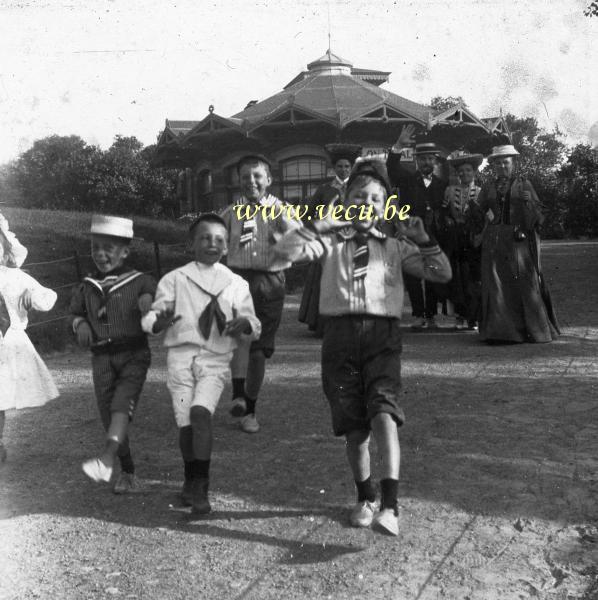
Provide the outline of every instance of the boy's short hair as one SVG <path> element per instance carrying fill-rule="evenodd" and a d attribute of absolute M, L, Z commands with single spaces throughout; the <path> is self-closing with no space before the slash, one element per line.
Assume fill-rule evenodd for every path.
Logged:
<path fill-rule="evenodd" d="M 269 161 L 262 155 L 256 154 L 254 155 L 247 155 L 242 157 L 238 162 L 236 166 L 237 174 L 240 174 L 241 169 L 244 165 L 249 164 L 262 164 L 265 166 L 268 173 L 271 177 L 271 165 Z"/>
<path fill-rule="evenodd" d="M 347 194 L 352 187 L 359 186 L 363 186 L 372 181 L 377 181 L 385 190 L 387 194 L 390 194 L 391 188 L 385 164 L 380 161 L 375 159 L 365 160 L 356 164 L 348 180 L 346 188 Z"/>
<path fill-rule="evenodd" d="M 192 238 L 198 225 L 203 222 L 220 224 L 227 230 L 226 224 L 224 220 L 221 216 L 216 213 L 211 212 L 209 213 L 205 213 L 200 215 L 193 221 L 189 227 L 189 234 Z"/>

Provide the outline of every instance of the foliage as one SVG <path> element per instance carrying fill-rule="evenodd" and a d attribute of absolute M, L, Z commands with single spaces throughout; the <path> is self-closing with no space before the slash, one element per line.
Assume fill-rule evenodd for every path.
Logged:
<path fill-rule="evenodd" d="M 598 16 L 598 1 L 596 0 L 592 0 L 584 10 L 584 15 L 590 17 Z"/>
<path fill-rule="evenodd" d="M 460 103 L 464 108 L 469 108 L 461 96 L 445 96 L 447 97 L 440 96 L 436 96 L 431 99 L 430 104 L 431 108 L 438 112 L 442 112 Z"/>
<path fill-rule="evenodd" d="M 54 135 L 34 142 L 33 146 L 0 173 L 0 189 L 2 195 L 14 203 L 27 207 L 75 210 L 99 210 L 118 214 L 165 215 L 172 217 L 176 216 L 176 171 L 151 167 L 152 147 L 145 148 L 137 138 L 117 136 L 109 149 L 105 151 L 88 144 L 78 136 L 60 136 Z"/>
<path fill-rule="evenodd" d="M 592 236 L 598 235 L 598 151 L 585 144 L 578 144 L 571 152 L 567 161 L 560 169 L 559 174 L 561 196 L 567 200 L 567 209 L 564 221 L 566 229 L 573 235 Z"/>

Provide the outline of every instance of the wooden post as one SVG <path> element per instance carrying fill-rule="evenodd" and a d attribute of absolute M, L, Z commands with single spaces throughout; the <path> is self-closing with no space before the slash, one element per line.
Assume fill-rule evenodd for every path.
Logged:
<path fill-rule="evenodd" d="M 157 278 L 161 280 L 161 271 L 160 254 L 159 245 L 157 241 L 153 242 L 154 247 L 154 251 L 156 267 Z"/>
<path fill-rule="evenodd" d="M 77 277 L 77 281 L 80 281 L 82 278 L 82 273 L 79 255 L 77 251 L 75 250 L 73 257 L 74 260 Z"/>

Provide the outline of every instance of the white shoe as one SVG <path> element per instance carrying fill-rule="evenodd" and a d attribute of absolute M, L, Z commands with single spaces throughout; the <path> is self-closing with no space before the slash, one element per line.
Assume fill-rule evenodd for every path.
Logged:
<path fill-rule="evenodd" d="M 350 516 L 350 522 L 353 527 L 369 527 L 372 523 L 376 509 L 376 503 L 365 500 L 356 504 L 352 510 Z"/>
<path fill-rule="evenodd" d="M 113 487 L 113 494 L 122 494 L 131 493 L 135 492 L 140 491 L 140 486 L 138 480 L 134 474 L 125 472 L 121 472 L 118 477 Z"/>
<path fill-rule="evenodd" d="M 82 468 L 85 474 L 94 481 L 98 482 L 102 481 L 105 482 L 109 482 L 111 478 L 113 469 L 105 465 L 100 459 L 95 458 L 86 461 L 82 464 Z"/>
<path fill-rule="evenodd" d="M 260 429 L 259 424 L 254 414 L 248 414 L 241 418 L 240 423 L 240 427 L 244 432 L 249 433 L 257 433 Z"/>
<path fill-rule="evenodd" d="M 373 529 L 381 533 L 394 536 L 398 536 L 399 531 L 398 522 L 398 516 L 393 509 L 384 508 L 374 516 L 372 524 Z"/>
<path fill-rule="evenodd" d="M 245 415 L 247 408 L 246 400 L 242 397 L 237 397 L 233 399 L 232 404 L 230 410 L 230 414 L 234 417 L 242 417 Z"/>

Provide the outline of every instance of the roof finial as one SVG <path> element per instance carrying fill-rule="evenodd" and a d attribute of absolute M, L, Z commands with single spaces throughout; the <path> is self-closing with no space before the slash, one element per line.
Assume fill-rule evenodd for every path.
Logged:
<path fill-rule="evenodd" d="M 327 3 L 328 17 L 328 53 L 329 59 L 331 62 L 331 30 L 330 9 L 330 5 L 328 1 Z"/>
<path fill-rule="evenodd" d="M 209 109 L 208 109 L 210 114 L 212 114 L 214 111 L 214 107 L 213 105 L 209 105 Z"/>

